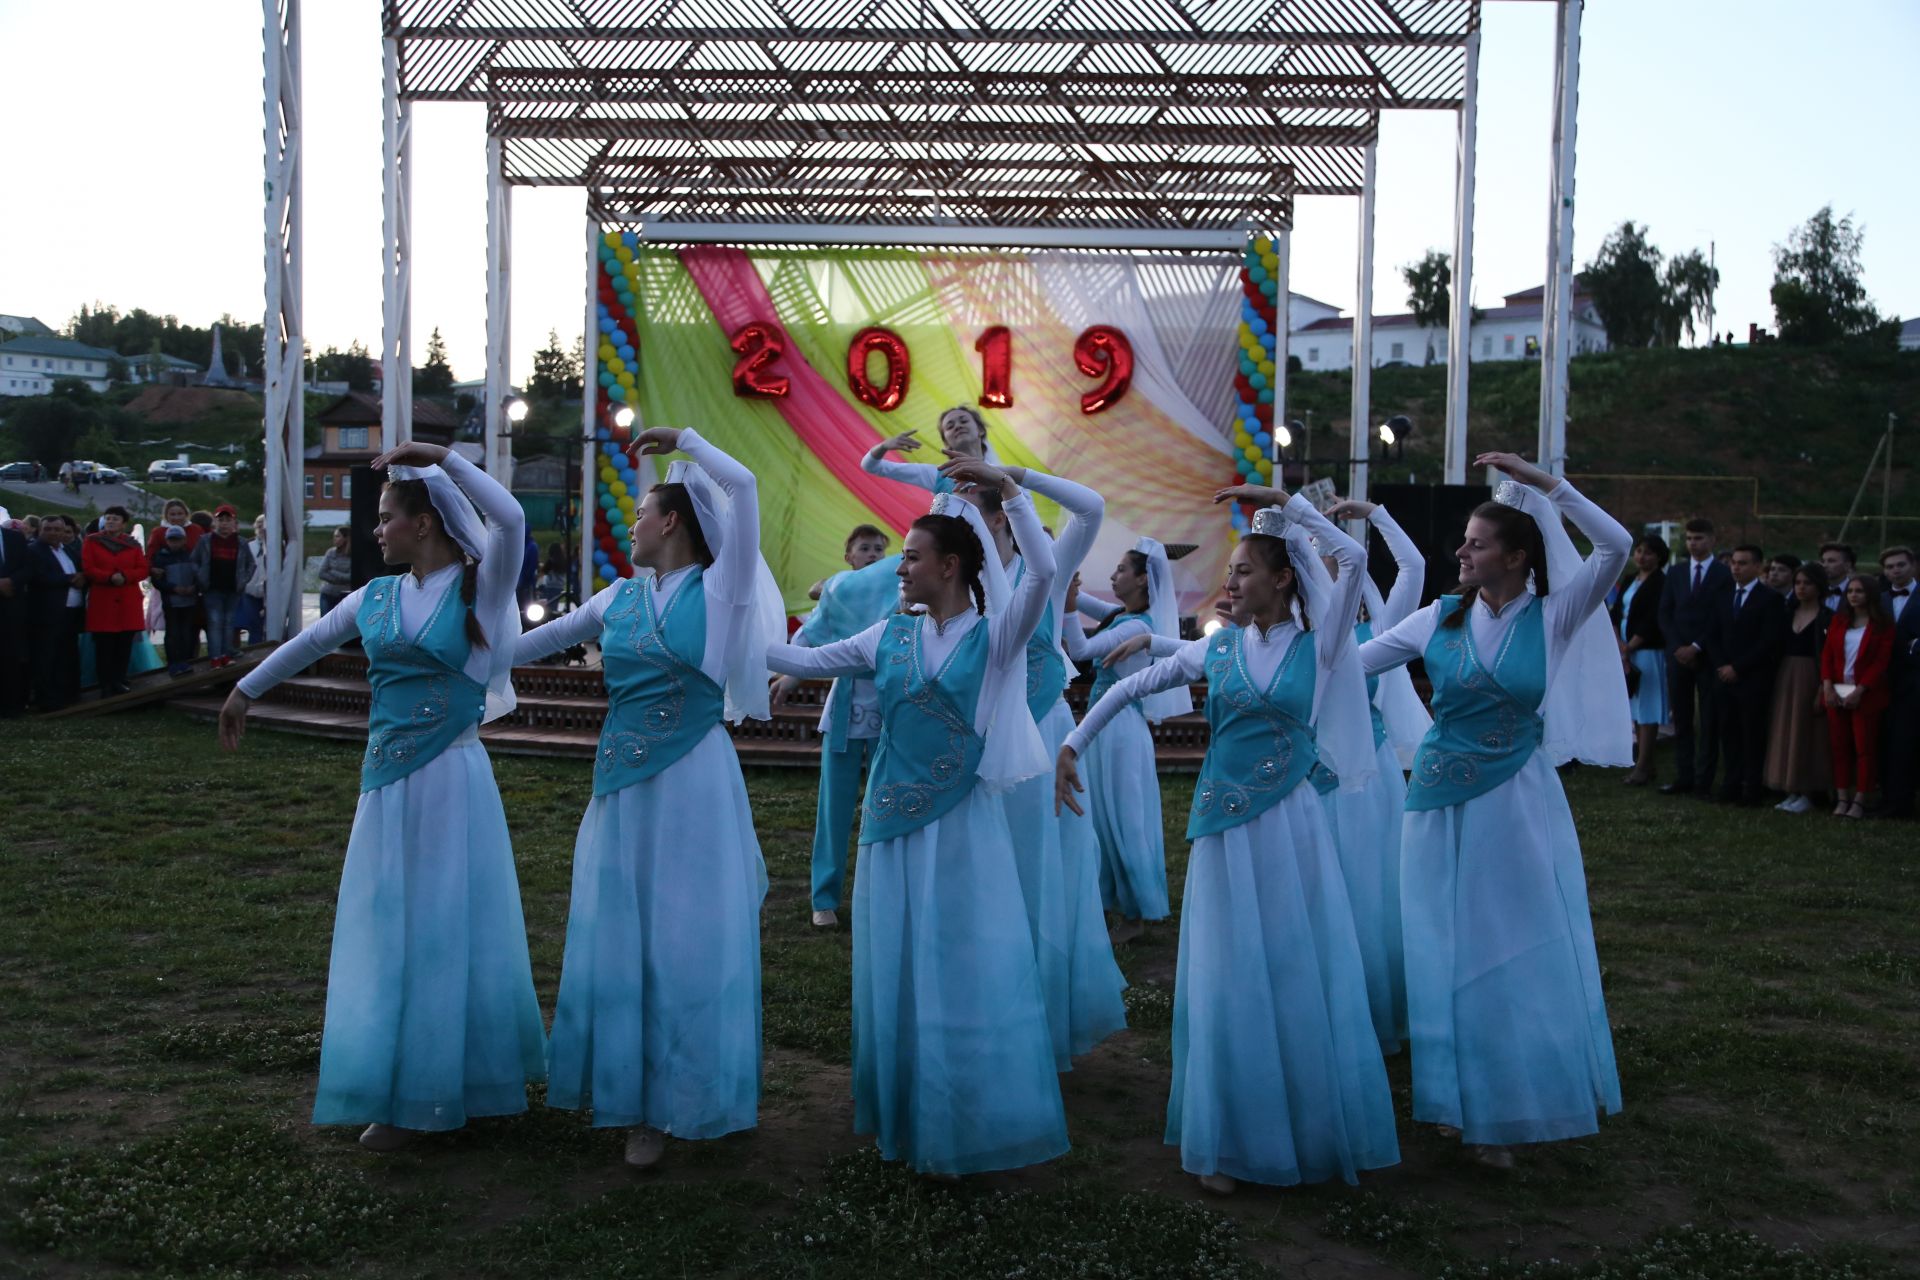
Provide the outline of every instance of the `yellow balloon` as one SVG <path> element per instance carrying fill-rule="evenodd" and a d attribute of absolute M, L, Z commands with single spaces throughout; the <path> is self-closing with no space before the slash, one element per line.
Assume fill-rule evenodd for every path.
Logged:
<path fill-rule="evenodd" d="M 630 391 L 634 389 L 636 385 L 636 379 L 632 373 L 623 373 L 618 376 L 617 382 L 626 389 Z"/>
<path fill-rule="evenodd" d="M 1269 237 L 1259 236 L 1253 242 L 1253 247 L 1256 253 L 1263 258 L 1272 251 L 1273 243 Z"/>
<path fill-rule="evenodd" d="M 615 249 L 615 255 L 618 260 L 624 264 L 631 263 L 633 256 L 631 251 L 623 245 Z"/>
<path fill-rule="evenodd" d="M 618 248 L 623 244 L 620 235 L 616 232 L 608 232 L 603 234 L 603 241 L 609 248 Z"/>
<path fill-rule="evenodd" d="M 628 492 L 627 486 L 623 480 L 616 479 L 610 483 L 610 490 L 616 497 L 625 496 Z"/>
<path fill-rule="evenodd" d="M 1261 456 L 1261 452 L 1257 446 L 1248 445 L 1242 451 L 1247 460 L 1251 462 L 1256 462 L 1260 460 Z"/>
<path fill-rule="evenodd" d="M 1270 376 L 1276 372 L 1276 366 L 1275 362 L 1269 359 L 1263 359 L 1257 362 L 1259 370 L 1264 374 Z"/>

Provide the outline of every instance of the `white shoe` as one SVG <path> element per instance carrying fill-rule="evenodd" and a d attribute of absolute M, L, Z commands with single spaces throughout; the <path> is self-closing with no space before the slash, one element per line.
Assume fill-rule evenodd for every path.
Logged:
<path fill-rule="evenodd" d="M 1205 1175 L 1197 1175 L 1197 1180 L 1202 1189 L 1213 1195 L 1220 1196 L 1232 1195 L 1237 1190 L 1237 1181 L 1229 1175 L 1216 1173 Z"/>
<path fill-rule="evenodd" d="M 378 1122 L 368 1125 L 358 1139 L 361 1146 L 370 1151 L 381 1153 L 393 1152 L 410 1144 L 415 1136 L 413 1131 Z"/>
<path fill-rule="evenodd" d="M 625 1149 L 625 1163 L 633 1169 L 647 1169 L 658 1163 L 664 1153 L 665 1133 L 644 1125 L 631 1130 Z"/>
<path fill-rule="evenodd" d="M 812 912 L 811 921 L 813 926 L 819 928 L 834 928 L 839 926 L 839 920 L 836 912 L 832 910 L 817 910 Z"/>
<path fill-rule="evenodd" d="M 1813 804 L 1809 797 L 1803 794 L 1797 794 L 1792 796 L 1781 806 L 1786 812 L 1794 814 L 1804 814 L 1811 811 Z"/>

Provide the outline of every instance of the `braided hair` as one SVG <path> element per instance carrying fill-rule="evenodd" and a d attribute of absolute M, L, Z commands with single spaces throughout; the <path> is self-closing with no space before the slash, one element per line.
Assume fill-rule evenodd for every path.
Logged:
<path fill-rule="evenodd" d="M 933 514 L 926 514 L 915 519 L 909 529 L 927 533 L 933 539 L 935 553 L 942 557 L 951 555 L 958 558 L 962 576 L 979 612 L 985 616 L 987 605 L 982 575 L 985 563 L 985 551 L 971 525 L 964 517 Z"/>

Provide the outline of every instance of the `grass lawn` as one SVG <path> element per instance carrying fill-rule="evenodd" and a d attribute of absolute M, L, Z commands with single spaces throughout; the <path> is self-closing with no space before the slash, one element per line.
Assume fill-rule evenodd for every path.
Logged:
<path fill-rule="evenodd" d="M 382 1158 L 361 1153 L 351 1132 L 308 1125 L 337 872 L 357 794 L 357 749 L 256 730 L 238 757 L 218 754 L 211 727 L 157 708 L 111 718 L 15 726 L 0 739 L 0 759 L 15 782 L 0 864 L 0 1274 L 51 1277 L 124 1271 L 331 1276 L 1168 1276 L 1816 1277 L 1912 1274 L 1920 1263 L 1920 1178 L 1917 827 L 1725 809 L 1621 788 L 1618 773 L 1581 769 L 1567 778 L 1583 839 L 1627 1108 L 1594 1139 L 1522 1151 L 1516 1172 L 1486 1171 L 1432 1132 L 1402 1123 L 1403 1163 L 1350 1188 L 1246 1189 L 1227 1201 L 1204 1200 L 1162 1142 L 1176 929 L 1163 925 L 1123 952 L 1133 1024 L 1064 1078 L 1074 1152 L 1049 1166 L 941 1187 L 883 1166 L 853 1134 L 847 1093 L 849 938 L 807 925 L 807 866 L 815 781 L 809 772 L 749 776 L 772 885 L 764 916 L 766 1078 L 760 1129 L 708 1144 L 674 1144 L 659 1171 L 636 1179 L 619 1166 L 621 1137 L 541 1106 Z M 573 834 L 590 785 L 586 763 L 499 757 L 494 763 L 515 835 L 536 979 L 550 1011 L 561 959 Z M 1169 778 L 1165 798 L 1173 884 L 1181 883 L 1189 781 Z M 1388 1064 L 1405 1120 L 1405 1057 Z"/>

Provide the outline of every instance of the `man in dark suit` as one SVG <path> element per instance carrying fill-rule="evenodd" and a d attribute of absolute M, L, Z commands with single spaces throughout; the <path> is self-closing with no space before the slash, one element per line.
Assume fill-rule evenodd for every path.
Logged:
<path fill-rule="evenodd" d="M 1915 555 L 1910 547 L 1898 546 L 1885 549 L 1880 560 L 1884 586 L 1883 605 L 1894 621 L 1890 703 L 1885 719 L 1883 798 L 1880 813 L 1883 817 L 1913 817 L 1916 773 L 1920 768 L 1920 606 L 1915 606 L 1920 590 L 1915 581 Z"/>
<path fill-rule="evenodd" d="M 1760 548 L 1744 544 L 1734 549 L 1730 562 L 1732 590 L 1717 598 L 1714 627 L 1706 650 L 1717 683 L 1718 713 L 1727 773 L 1719 795 L 1724 801 L 1752 806 L 1760 804 L 1774 678 L 1786 629 L 1786 602 L 1760 580 L 1765 561 Z"/>
<path fill-rule="evenodd" d="M 79 637 L 84 631 L 84 577 L 80 570 L 77 526 L 64 515 L 47 515 L 42 519 L 39 536 L 29 548 L 31 567 L 27 617 L 34 708 L 41 712 L 57 710 L 79 699 Z"/>
<path fill-rule="evenodd" d="M 27 624 L 28 587 L 30 579 L 30 556 L 26 537 L 12 526 L 8 512 L 0 506 L 0 716 L 19 715 L 25 708 L 28 677 Z"/>
<path fill-rule="evenodd" d="M 1684 524 L 1687 559 L 1668 569 L 1660 601 L 1659 623 L 1668 656 L 1669 701 L 1675 732 L 1676 781 L 1660 788 L 1664 794 L 1710 793 L 1717 764 L 1719 741 L 1715 677 L 1704 654 L 1715 624 L 1715 602 L 1733 588 L 1729 568 L 1714 557 L 1714 531 L 1711 521 L 1697 516 Z M 1696 744 L 1696 702 L 1698 710 L 1698 738 Z"/>

